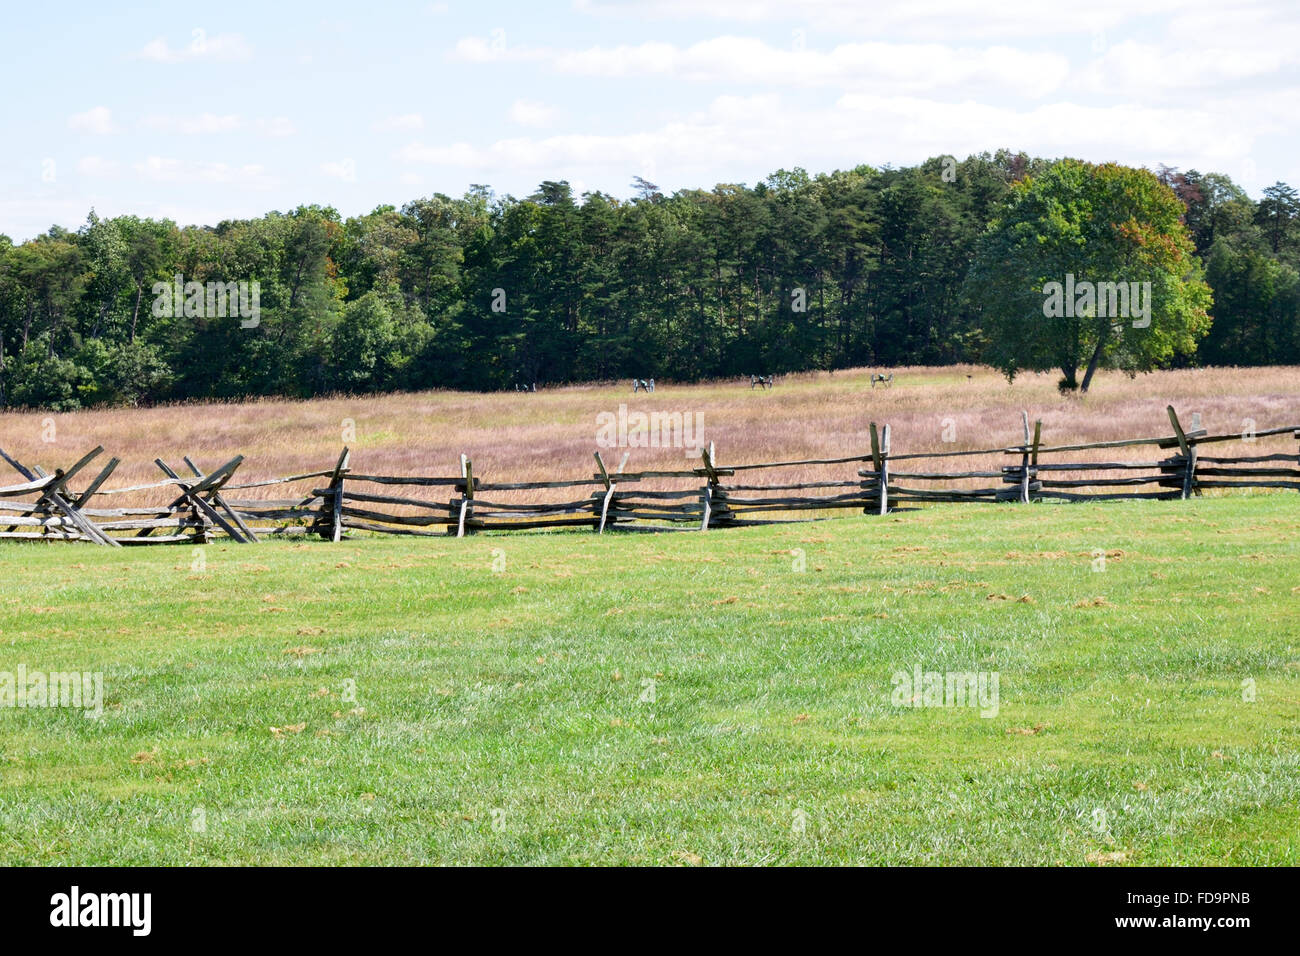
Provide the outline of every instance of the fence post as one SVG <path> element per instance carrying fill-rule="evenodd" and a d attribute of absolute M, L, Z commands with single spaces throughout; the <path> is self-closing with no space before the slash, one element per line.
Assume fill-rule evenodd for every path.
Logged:
<path fill-rule="evenodd" d="M 880 506 L 879 515 L 887 515 L 889 509 L 888 502 L 889 458 L 891 446 L 891 426 L 886 423 L 883 427 L 881 439 L 881 466 L 882 464 L 880 495 Z"/>
<path fill-rule="evenodd" d="M 474 480 L 472 470 L 472 462 L 462 453 L 461 458 L 461 470 L 464 481 L 464 490 L 462 496 L 458 526 L 457 537 L 463 537 L 466 532 L 466 519 L 471 515 L 474 492 Z"/>
<path fill-rule="evenodd" d="M 605 492 L 596 529 L 598 534 L 602 534 L 606 524 L 608 509 L 617 485 L 611 482 L 602 458 L 598 451 L 594 455 L 605 487 Z"/>
<path fill-rule="evenodd" d="M 168 506 L 169 510 L 175 508 L 188 501 L 196 512 L 208 520 L 204 522 L 204 532 L 209 521 L 220 527 L 236 543 L 252 543 L 252 538 L 245 536 L 236 523 L 226 520 L 203 496 L 214 499 L 220 488 L 228 482 L 245 458 L 240 455 L 193 483 L 179 480 L 179 476 L 160 458 L 155 460 L 155 464 L 171 479 L 175 481 L 183 493 Z M 222 504 L 221 508 L 231 514 L 232 520 L 236 520 L 229 508 Z M 145 538 L 150 529 L 145 529 Z"/>
<path fill-rule="evenodd" d="M 48 514 L 53 514 L 54 509 L 61 511 L 72 526 L 88 540 L 94 543 L 114 547 L 122 547 L 118 541 L 103 532 L 87 518 L 82 515 L 79 506 L 67 500 L 64 496 L 65 492 L 72 495 L 66 486 L 68 481 L 78 473 L 103 451 L 102 446 L 98 446 L 70 467 L 67 471 L 57 468 L 53 477 L 47 476 L 39 466 L 33 466 L 34 472 L 28 470 L 14 459 L 0 451 L 0 455 L 31 481 L 50 478 L 40 490 L 42 494 L 32 515 L 43 513 L 39 510 L 43 504 Z"/>
<path fill-rule="evenodd" d="M 1186 465 L 1181 495 L 1182 500 L 1188 499 L 1194 489 L 1199 496 L 1199 489 L 1195 489 L 1195 471 L 1197 455 L 1196 447 L 1189 442 L 1179 422 L 1173 406 L 1169 404 L 1167 411 L 1182 453 L 1186 461 Z"/>
<path fill-rule="evenodd" d="M 870 422 L 871 451 L 872 459 L 878 482 L 878 515 L 885 515 L 888 511 L 888 458 L 890 447 L 890 427 L 887 423 L 879 432 L 875 422 Z"/>
<path fill-rule="evenodd" d="M 49 479 L 41 489 L 42 493 L 29 513 L 30 517 L 39 518 L 44 515 L 53 516 L 57 493 L 68 478 L 104 450 L 99 446 L 66 473 L 56 468 L 55 478 L 51 479 L 38 464 L 30 470 L 0 449 L 0 456 L 31 482 Z M 102 544 L 98 531 L 94 534 L 82 527 L 82 521 L 89 521 L 79 516 L 79 505 L 65 500 L 65 504 L 78 513 L 76 517 L 59 505 L 59 510 L 65 514 L 60 527 L 61 533 L 65 534 L 68 524 L 94 544 Z M 10 525 L 6 531 L 12 531 L 18 526 Z M 43 534 L 48 534 L 48 529 L 43 527 Z"/>
<path fill-rule="evenodd" d="M 329 512 L 328 516 L 322 513 L 321 522 L 321 536 L 326 538 L 326 528 L 329 528 L 329 539 L 334 542 L 340 542 L 342 531 L 342 501 L 344 493 L 344 474 L 349 470 L 350 450 L 344 447 L 337 461 L 328 486 L 330 493 Z M 322 511 L 327 505 L 322 501 Z"/>
<path fill-rule="evenodd" d="M 714 443 L 710 442 L 707 449 L 701 448 L 701 457 L 704 468 L 707 474 L 707 480 L 702 492 L 701 501 L 703 517 L 700 530 L 704 531 L 708 529 L 712 513 L 712 490 L 717 484 L 717 478 L 714 462 Z"/>
<path fill-rule="evenodd" d="M 249 528 L 237 511 L 230 507 L 221 494 L 219 490 L 214 490 L 210 496 L 212 501 L 223 510 L 245 536 L 249 543 L 258 543 L 258 538 L 251 528 Z M 183 456 L 183 461 L 200 481 L 206 477 L 197 467 L 188 456 Z"/>
<path fill-rule="evenodd" d="M 871 450 L 871 459 L 877 483 L 877 491 L 879 496 L 881 465 L 879 451 L 879 441 L 876 422 L 870 422 L 869 427 Z M 871 512 L 869 506 L 864 509 L 864 514 Z"/>
<path fill-rule="evenodd" d="M 1035 421 L 1033 436 L 1030 464 L 1033 471 L 1033 478 L 1037 480 L 1038 474 L 1038 458 L 1041 439 L 1042 421 L 1040 419 Z M 1038 489 L 1041 493 L 1041 482 Z M 1034 490 L 1030 487 L 1030 491 Z"/>
<path fill-rule="evenodd" d="M 1042 420 L 1036 420 L 1032 438 L 1030 432 L 1027 411 L 1022 410 L 1022 421 L 1024 432 L 1024 441 L 1022 457 L 1020 499 L 1021 503 L 1029 504 L 1031 500 L 1031 466 L 1033 469 L 1033 478 L 1037 475 L 1038 451 L 1040 443 Z"/>
<path fill-rule="evenodd" d="M 121 462 L 117 457 L 111 457 L 107 465 L 72 504 L 75 508 L 80 509 L 86 505 Z"/>

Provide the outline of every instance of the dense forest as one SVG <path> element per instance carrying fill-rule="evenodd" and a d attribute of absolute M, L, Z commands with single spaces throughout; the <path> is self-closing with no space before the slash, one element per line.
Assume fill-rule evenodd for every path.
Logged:
<path fill-rule="evenodd" d="M 941 156 L 910 168 L 859 168 L 819 175 L 781 170 L 755 186 L 728 185 L 665 194 L 638 178 L 630 201 L 593 191 L 576 198 L 567 182 L 545 182 L 527 199 L 496 195 L 479 185 L 459 199 L 438 195 L 344 220 L 333 208 L 312 206 L 209 227 L 178 228 L 173 222 L 91 215 L 76 233 L 57 227 L 19 246 L 0 234 L 0 405 L 56 408 L 208 398 L 441 388 L 484 390 L 637 376 L 676 380 L 812 369 L 985 361 L 996 347 L 998 301 L 972 265 L 1020 181 L 1045 174 L 1054 163 L 1004 151 L 956 161 Z M 1182 201 L 1182 220 L 1213 297 L 1209 332 L 1170 361 L 1176 365 L 1300 364 L 1300 196 L 1281 182 L 1254 201 L 1225 175 L 1161 168 L 1156 175 Z M 257 282 L 261 290 L 258 322 L 158 309 L 155 289 L 180 275 L 185 282 Z"/>

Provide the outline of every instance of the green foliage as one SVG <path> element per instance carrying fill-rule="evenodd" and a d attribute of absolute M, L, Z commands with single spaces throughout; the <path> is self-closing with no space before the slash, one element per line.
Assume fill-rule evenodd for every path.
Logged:
<path fill-rule="evenodd" d="M 1202 348 L 1206 361 L 1227 365 L 1300 364 L 1300 275 L 1294 267 L 1276 260 L 1257 247 L 1237 248 L 1224 240 L 1212 246 L 1206 276 L 1216 292 L 1216 320 Z"/>
<path fill-rule="evenodd" d="M 372 291 L 345 307 L 342 319 L 334 330 L 331 353 L 336 376 L 335 386 L 342 391 L 375 391 L 394 388 L 399 384 L 401 372 L 410 356 L 403 349 L 412 344 L 395 319 L 391 310 L 380 295 Z"/>
<path fill-rule="evenodd" d="M 42 343 L 37 341 L 26 357 L 12 361 L 7 371 L 6 392 L 10 405 L 59 411 L 72 411 L 80 408 L 94 395 L 95 387 L 91 371 L 77 361 L 58 357 L 39 347 Z"/>
<path fill-rule="evenodd" d="M 636 377 L 684 380 L 821 368 L 992 361 L 1005 370 L 1059 367 L 1073 384 L 1080 368 L 1115 367 L 1135 371 L 1182 362 L 1300 362 L 1294 275 L 1300 267 L 1300 201 L 1285 183 L 1270 187 L 1257 204 L 1224 175 L 1046 161 L 1003 150 L 965 158 L 937 157 L 909 169 L 858 167 L 815 176 L 802 169 L 779 170 L 752 187 L 736 183 L 664 194 L 655 184 L 636 179 L 630 201 L 597 192 L 576 196 L 567 182 L 546 181 L 528 198 L 497 196 L 479 185 L 458 199 L 439 194 L 344 220 L 332 207 L 310 206 L 200 229 L 128 216 L 105 219 L 92 212 L 79 232 L 58 229 L 18 246 L 0 236 L 0 405 L 130 404 L 169 400 L 441 387 L 475 389 Z M 1055 322 L 1041 318 L 1042 284 L 1070 272 L 1152 282 L 1158 312 L 1146 331 L 1095 321 Z M 258 284 L 259 319 L 155 310 L 156 283 L 166 300 L 177 275 L 185 282 Z M 1201 262 L 1218 296 L 1216 331 L 1207 337 L 1209 302 Z"/>
<path fill-rule="evenodd" d="M 139 342 L 108 343 L 101 339 L 92 339 L 85 342 L 76 355 L 76 363 L 88 371 L 92 387 L 82 400 L 88 405 L 132 405 L 147 404 L 163 396 L 169 387 L 172 373 L 157 347 Z"/>
<path fill-rule="evenodd" d="M 1016 185 L 1009 203 L 983 240 L 967 284 L 967 297 L 980 301 L 988 321 L 988 359 L 1011 378 L 1020 370 L 1062 370 L 1062 389 L 1087 388 L 1096 368 L 1120 368 L 1134 373 L 1168 365 L 1177 357 L 1191 357 L 1210 326 L 1210 289 L 1202 280 L 1203 269 L 1182 219 L 1186 206 L 1152 173 L 1111 164 L 1099 166 L 1065 159 Z M 1131 298 L 1074 297 L 1074 283 L 1114 283 L 1140 294 Z M 1061 298 L 1054 303 L 1048 299 L 1052 287 Z M 1081 384 L 1076 377 L 1080 367 L 1087 367 Z"/>

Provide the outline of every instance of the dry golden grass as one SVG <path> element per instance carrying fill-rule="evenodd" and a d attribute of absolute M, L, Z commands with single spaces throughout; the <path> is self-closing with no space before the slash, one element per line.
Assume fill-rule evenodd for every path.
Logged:
<path fill-rule="evenodd" d="M 1042 420 L 1045 445 L 1169 435 L 1165 405 L 1174 404 L 1188 430 L 1195 412 L 1210 433 L 1240 432 L 1247 418 L 1259 429 L 1300 423 L 1300 369 L 1289 367 L 1158 372 L 1131 379 L 1121 373 L 1099 373 L 1088 396 L 1065 398 L 1056 392 L 1056 374 L 1024 375 L 1011 384 L 987 367 L 897 368 L 892 388 L 870 388 L 868 369 L 786 376 L 771 391 L 751 390 L 746 380 L 684 385 L 661 384 L 655 394 L 632 394 L 629 382 L 559 388 L 534 394 L 433 392 L 396 395 L 98 410 L 56 415 L 37 412 L 0 414 L 0 447 L 29 465 L 65 467 L 97 443 L 124 461 L 109 486 L 145 483 L 162 477 L 152 460 L 160 456 L 176 467 L 187 453 L 203 468 L 214 467 L 238 453 L 247 457 L 236 480 L 242 482 L 332 467 L 352 423 L 352 470 L 368 474 L 456 475 L 460 453 L 470 456 L 480 482 L 588 478 L 594 469 L 598 415 L 626 404 L 630 411 L 700 413 L 704 442 L 715 442 L 719 465 L 869 454 L 869 422 L 890 423 L 895 453 L 962 450 L 1016 444 L 1022 440 L 1021 409 Z M 845 480 L 855 477 L 855 465 L 799 467 L 749 476 L 756 481 Z M 683 468 L 697 465 L 682 449 L 634 448 L 627 470 Z M 1009 463 L 1008 455 L 961 458 L 947 470 L 981 470 Z M 1295 441 L 1288 437 L 1257 441 L 1249 453 L 1295 452 Z M 1105 452 L 1107 459 L 1152 457 L 1150 447 Z M 601 451 L 611 470 L 619 465 L 623 450 Z M 258 489 L 240 497 L 279 497 L 285 489 Z M 55 440 L 46 442 L 51 422 Z"/>

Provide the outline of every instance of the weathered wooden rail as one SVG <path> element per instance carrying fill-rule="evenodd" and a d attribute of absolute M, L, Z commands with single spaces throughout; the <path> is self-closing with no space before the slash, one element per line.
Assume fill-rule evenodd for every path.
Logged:
<path fill-rule="evenodd" d="M 1300 425 L 1272 428 L 1245 435 L 1185 431 L 1172 407 L 1168 407 L 1169 436 L 1052 446 L 1042 442 L 1042 425 L 1022 413 L 1023 443 L 995 448 L 897 453 L 892 450 L 890 425 L 870 424 L 870 453 L 858 456 L 722 466 L 712 445 L 702 450 L 698 466 L 676 470 L 610 471 L 599 452 L 594 455 L 597 470 L 588 477 L 555 481 L 486 482 L 475 476 L 472 461 L 462 455 L 458 474 L 449 476 L 389 476 L 352 471 L 350 450 L 344 449 L 331 469 L 237 484 L 232 480 L 244 460 L 240 455 L 205 474 L 188 456 L 182 459 L 192 475 L 182 477 L 160 458 L 154 461 L 165 477 L 156 483 L 105 489 L 104 484 L 121 462 L 113 457 L 77 492 L 71 480 L 90 475 L 89 466 L 104 452 L 100 446 L 53 474 L 0 453 L 24 481 L 0 488 L 0 538 L 89 542 L 108 547 L 155 544 L 205 543 L 218 537 L 253 545 L 266 535 L 316 534 L 336 542 L 349 532 L 439 536 L 544 528 L 589 528 L 598 533 L 615 528 L 673 525 L 701 530 L 790 519 L 777 517 L 805 512 L 820 516 L 847 509 L 878 515 L 908 507 L 944 502 L 1007 503 L 1187 498 L 1208 489 L 1300 489 L 1300 454 L 1201 455 L 1202 446 L 1289 435 L 1300 441 Z M 839 480 L 781 479 L 789 469 L 857 465 L 856 474 Z M 1170 453 L 1135 460 L 1084 460 L 1078 454 L 1144 446 Z M 1008 462 L 994 469 L 944 470 L 947 460 L 973 456 L 1004 456 Z M 147 493 L 171 497 L 167 504 L 110 507 L 119 497 Z M 278 498 L 239 497 L 239 492 L 282 485 L 310 489 Z"/>

